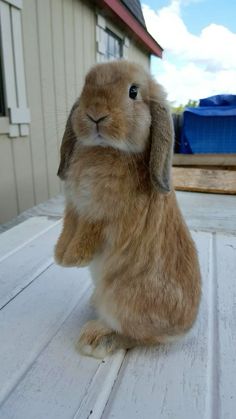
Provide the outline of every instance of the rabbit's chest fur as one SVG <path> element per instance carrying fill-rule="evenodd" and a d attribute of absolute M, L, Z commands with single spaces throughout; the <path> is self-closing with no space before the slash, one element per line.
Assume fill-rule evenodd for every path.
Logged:
<path fill-rule="evenodd" d="M 119 152 L 102 148 L 98 149 L 89 149 L 78 154 L 71 165 L 66 184 L 67 199 L 72 202 L 80 214 L 95 220 L 106 218 L 115 218 L 125 213 L 135 207 L 140 207 L 145 199 L 145 195 L 140 177 L 144 177 L 143 171 L 138 169 L 136 165 L 129 162 L 130 157 L 123 155 Z"/>

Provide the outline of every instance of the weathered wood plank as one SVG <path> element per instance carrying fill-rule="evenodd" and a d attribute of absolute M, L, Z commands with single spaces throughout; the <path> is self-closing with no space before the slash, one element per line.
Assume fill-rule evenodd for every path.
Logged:
<path fill-rule="evenodd" d="M 232 419 L 235 417 L 236 395 L 236 327 L 236 236 L 217 234 L 214 246 L 215 257 L 214 284 L 215 299 L 218 303 L 215 312 L 214 323 L 213 325 L 215 334 L 213 356 L 214 378 L 216 382 L 216 390 L 214 396 L 213 402 L 219 398 L 218 411 L 215 410 L 213 417 L 224 419 Z"/>
<path fill-rule="evenodd" d="M 18 293 L 31 282 L 44 270 L 53 263 L 53 249 L 60 230 L 61 229 L 60 222 L 58 222 L 44 234 L 40 235 L 18 250 L 12 257 L 10 256 L 3 260 L 0 265 L 0 287 L 1 291 L 0 298 L 0 308 L 6 304 Z"/>
<path fill-rule="evenodd" d="M 49 326 L 52 337 L 48 345 L 40 348 L 39 343 L 49 334 L 44 322 L 48 322 L 47 311 L 52 322 L 52 315 L 50 307 L 53 303 L 52 296 L 48 297 L 51 293 L 50 290 L 55 284 L 46 285 L 47 292 L 47 302 L 40 308 L 41 299 L 44 294 L 43 288 L 39 293 L 35 287 L 39 286 L 39 280 L 26 290 L 29 293 L 24 311 L 28 313 L 26 323 L 21 325 L 21 329 L 15 338 L 13 333 L 9 344 L 9 338 L 7 333 L 8 340 L 5 350 L 12 347 L 13 343 L 23 335 L 23 348 L 15 359 L 14 350 L 8 358 L 2 373 L 9 374 L 9 363 L 12 379 L 4 378 L 8 384 L 8 393 L 14 382 L 19 383 L 1 406 L 1 418 L 23 419 L 33 412 L 34 419 L 39 419 L 46 417 L 61 419 L 70 418 L 85 418 L 91 416 L 99 418 L 106 404 L 124 356 L 123 350 L 102 362 L 91 358 L 81 356 L 77 353 L 75 344 L 78 338 L 80 328 L 90 318 L 95 316 L 89 305 L 89 291 L 82 296 L 71 314 L 62 325 L 56 334 L 52 333 L 52 325 Z M 87 275 L 87 269 L 77 271 L 79 287 L 88 286 L 87 278 L 81 278 L 81 271 Z M 50 284 L 54 275 L 48 271 L 39 279 L 46 284 Z M 71 291 L 71 284 L 63 271 L 64 282 L 68 281 L 67 293 L 75 293 L 75 289 Z M 19 303 L 17 312 L 20 319 L 22 316 L 22 301 Z M 25 368 L 29 367 L 28 372 L 23 376 L 23 368 L 17 368 L 19 364 Z M 32 359 L 36 353 L 36 347 L 39 355 L 32 365 Z M 34 327 L 32 331 L 28 320 L 33 318 Z M 33 357 L 32 352 L 31 338 L 33 342 Z M 38 323 L 40 327 L 39 333 L 37 329 Z M 25 297 L 25 291 L 20 298 Z M 59 268 L 61 276 L 63 270 Z M 46 332 L 42 333 L 45 328 Z M 9 318 L 9 314 L 5 316 Z M 23 361 L 19 358 L 23 357 Z M 2 387 L 6 388 L 6 384 Z"/>
<path fill-rule="evenodd" d="M 73 419 L 79 419 L 91 417 L 89 418 L 93 419 L 100 419 L 107 403 L 115 381 L 116 381 L 118 374 L 126 353 L 124 350 L 120 350 L 111 357 L 107 357 L 100 365 L 87 390 L 86 394 L 85 394 Z M 83 361 L 86 362 L 85 358 Z"/>
<path fill-rule="evenodd" d="M 51 417 L 59 418 L 72 417 L 88 417 L 92 407 L 93 411 L 99 418 L 104 408 L 124 357 L 125 352 L 121 351 L 104 362 L 80 356 L 74 347 L 81 327 L 89 318 L 93 318 L 94 314 L 89 304 L 91 280 L 87 269 L 64 269 L 53 265 L 39 274 L 35 281 L 0 311 L 0 333 L 1 337 L 0 356 L 0 388 L 1 418 L 13 417 L 22 419 L 34 411 L 34 418 Z M 22 248 L 29 249 L 37 240 L 44 245 L 48 240 L 47 233 L 43 233 Z M 19 251 L 6 258 L 14 262 Z M 55 242 L 56 236 L 55 229 L 49 228 L 53 233 Z M 25 262 L 26 254 L 21 257 Z M 65 390 L 67 395 L 65 400 Z"/>
<path fill-rule="evenodd" d="M 88 302 L 85 298 L 80 304 L 79 312 L 75 311 L 45 350 L 39 357 L 33 367 L 23 379 L 2 408 L 3 418 L 8 417 L 22 419 L 30 411 L 34 411 L 35 418 L 38 419 L 45 416 L 58 418 L 75 417 L 76 419 L 88 417 L 91 412 L 91 417 L 99 418 L 104 408 L 117 373 L 122 362 L 123 354 L 119 353 L 113 358 L 107 359 L 104 366 L 97 361 L 84 357 L 80 357 L 74 350 L 74 344 L 77 337 L 77 331 L 91 314 L 88 310 Z M 150 381 L 151 374 L 156 371 L 155 367 L 158 357 L 150 358 L 150 349 L 142 358 L 142 352 L 138 348 L 133 367 L 134 373 L 137 379 L 136 363 L 138 367 L 138 372 L 141 368 L 139 379 L 142 392 L 149 385 L 155 385 L 145 379 L 146 373 Z M 198 336 L 194 339 L 193 337 L 181 348 L 188 362 L 185 371 L 195 363 L 195 369 L 199 368 L 199 361 L 194 350 L 198 338 L 204 344 L 203 330 L 199 330 Z M 172 379 L 175 364 L 178 365 L 179 359 L 178 350 L 166 352 L 167 359 L 163 359 L 166 364 L 170 361 L 169 371 Z M 137 407 L 135 403 L 127 408 L 126 404 L 118 417 L 133 417 L 135 411 L 135 417 L 143 418 L 148 416 L 137 415 Z M 192 393 L 203 373 L 205 379 L 205 368 L 199 370 L 194 382 L 188 391 Z M 156 414 L 157 410 L 155 403 L 147 410 L 148 400 L 145 404 L 143 414 Z M 132 399 L 132 387 L 128 378 L 127 398 Z M 209 248 L 202 248 L 202 255 L 208 260 Z M 206 319 L 203 315 L 201 323 L 201 329 L 206 328 Z M 128 376 L 130 375 L 130 358 L 129 363 L 125 363 Z M 205 349 L 200 346 L 199 356 L 203 356 Z M 170 395 L 173 390 L 174 384 L 170 382 Z M 203 241 L 210 236 L 204 233 L 202 237 Z M 163 375 L 159 380 L 163 381 Z M 110 414 L 104 417 L 111 417 Z M 126 381 L 127 377 L 121 381 Z M 157 396 L 151 392 L 152 396 Z M 179 369 L 183 367 L 182 363 Z M 155 382 L 156 377 L 154 373 Z"/>
<path fill-rule="evenodd" d="M 146 418 L 179 419 L 187 418 L 198 419 L 202 417 L 211 418 L 206 413 L 209 400 L 210 384 L 208 379 L 209 373 L 209 360 L 214 349 L 209 338 L 209 328 L 211 328 L 212 317 L 208 312 L 213 310 L 212 300 L 209 296 L 211 292 L 213 279 L 209 267 L 212 262 L 212 235 L 207 233 L 193 233 L 194 237 L 197 243 L 201 265 L 203 281 L 203 296 L 199 315 L 196 324 L 189 334 L 178 342 L 157 348 L 149 349 L 138 349 L 128 352 L 102 417 L 116 419 L 131 418 L 142 419 Z"/>
<path fill-rule="evenodd" d="M 7 257 L 11 255 L 17 251 L 24 246 L 29 242 L 33 241 L 37 236 L 43 234 L 54 225 L 58 224 L 56 221 L 44 216 L 39 217 L 32 217 L 25 221 L 10 229 L 5 232 L 1 233 L 0 238 L 0 262 Z"/>
<path fill-rule="evenodd" d="M 236 194 L 236 170 L 214 170 L 194 168 L 187 168 L 173 167 L 173 178 L 174 186 L 176 190 L 196 191 L 216 193 L 232 194 Z"/>
<path fill-rule="evenodd" d="M 173 165 L 176 166 L 192 166 L 197 165 L 202 166 L 200 165 L 211 166 L 236 166 L 236 154 L 175 154 L 173 158 Z"/>
<path fill-rule="evenodd" d="M 176 195 L 180 207 L 184 217 L 190 229 L 199 231 L 220 231 L 223 233 L 229 233 L 236 234 L 236 195 L 228 195 L 210 194 L 195 192 L 178 191 Z"/>
<path fill-rule="evenodd" d="M 1 367 L 0 374 L 0 394 L 5 401 L 1 409 L 1 419 L 24 419 L 32 413 L 34 419 L 45 417 L 61 419 L 72 418 L 135 418 L 140 419 L 156 417 L 181 419 L 187 417 L 197 419 L 201 417 L 219 419 L 231 419 L 234 411 L 236 389 L 234 349 L 236 345 L 235 308 L 236 236 L 216 235 L 208 233 L 192 232 L 199 251 L 203 281 L 203 295 L 199 317 L 192 331 L 178 342 L 163 347 L 150 349 L 136 349 L 129 352 L 124 361 L 124 352 L 118 352 L 115 356 L 106 359 L 105 363 L 86 357 L 82 357 L 76 352 L 75 345 L 81 326 L 95 315 L 89 306 L 90 282 L 87 269 L 64 269 L 54 266 L 49 268 L 0 312 L 0 334 L 3 339 L 0 348 Z"/>
<path fill-rule="evenodd" d="M 124 353 L 121 351 L 103 361 L 81 356 L 75 348 L 80 328 L 88 316 L 88 301 L 85 297 L 74 310 L 72 314 L 65 322 L 46 348 L 41 353 L 29 371 L 3 405 L 1 409 L 1 419 L 5 419 L 9 417 L 13 419 L 22 419 L 28 416 L 29 412 L 33 412 L 34 419 L 42 419 L 42 417 L 61 419 L 73 418 L 77 419 L 94 418 L 100 418 L 115 380 L 123 359 Z"/>
<path fill-rule="evenodd" d="M 80 314 L 80 306 L 82 310 L 88 299 L 85 295 L 90 285 L 88 271 L 85 269 L 64 269 L 53 265 L 39 276 L 36 281 L 29 286 L 10 303 L 0 311 L 0 334 L 1 338 L 0 353 L 0 400 L 5 399 L 10 392 L 20 380 L 35 360 L 53 337 L 77 304 L 78 304 L 77 316 L 73 331 L 78 333 L 77 321 Z M 51 368 L 53 368 L 53 361 L 50 356 L 45 358 L 49 369 L 46 373 L 47 377 L 47 381 L 40 381 L 39 375 L 34 384 L 37 396 L 40 396 L 38 391 L 41 382 L 43 388 L 48 392 L 48 397 L 51 398 L 52 394 L 53 377 L 58 381 L 58 376 L 53 375 Z M 63 362 L 65 354 L 65 347 L 69 347 L 73 354 L 74 348 L 69 335 L 63 335 L 60 339 L 60 343 L 53 355 L 55 362 Z M 30 417 L 33 410 L 28 410 L 28 414 L 22 416 L 15 410 L 15 416 L 23 418 Z M 73 362 L 69 371 L 65 372 L 73 381 Z M 10 412 L 6 410 L 1 410 L 0 418 L 7 417 Z M 62 368 L 61 375 L 61 386 L 64 386 Z M 46 418 L 51 416 L 46 414 L 40 416 Z M 26 386 L 32 387 L 29 380 Z M 69 357 L 66 362 L 71 362 Z"/>

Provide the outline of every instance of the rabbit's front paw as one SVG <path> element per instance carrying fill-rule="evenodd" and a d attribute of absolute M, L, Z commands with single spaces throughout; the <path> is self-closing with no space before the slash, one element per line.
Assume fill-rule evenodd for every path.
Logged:
<path fill-rule="evenodd" d="M 64 254 L 62 260 L 62 265 L 66 267 L 74 266 L 81 267 L 86 266 L 90 263 L 92 259 L 92 255 L 84 250 L 83 248 L 77 247 L 79 246 L 73 247 L 69 246 L 65 253 Z"/>

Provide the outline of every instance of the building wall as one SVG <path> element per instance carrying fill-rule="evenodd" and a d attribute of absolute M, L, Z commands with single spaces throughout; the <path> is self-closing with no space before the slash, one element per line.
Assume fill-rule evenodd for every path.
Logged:
<path fill-rule="evenodd" d="M 67 115 L 74 101 L 81 89 L 85 73 L 96 61 L 96 13 L 94 8 L 90 6 L 88 1 L 78 0 L 23 0 L 22 23 L 25 74 L 28 103 L 31 115 L 30 134 L 26 137 L 10 138 L 6 135 L 0 135 L 0 223 L 6 222 L 24 210 L 44 201 L 60 192 L 60 183 L 56 175 L 59 158 L 59 149 Z M 145 66 L 149 66 L 149 55 L 143 52 L 131 41 L 129 47 L 128 58 L 141 63 Z"/>
<path fill-rule="evenodd" d="M 150 67 L 150 56 L 143 50 L 140 47 L 134 40 L 132 41 L 131 39 L 128 52 L 128 56 L 129 60 L 140 63 L 144 68 L 149 69 Z"/>

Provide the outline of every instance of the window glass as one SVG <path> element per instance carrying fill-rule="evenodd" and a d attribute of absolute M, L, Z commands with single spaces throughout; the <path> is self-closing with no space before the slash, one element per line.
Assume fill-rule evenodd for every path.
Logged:
<path fill-rule="evenodd" d="M 113 60 L 118 59 L 122 57 L 122 40 L 112 32 L 110 30 L 106 29 L 106 59 L 109 60 Z"/>
<path fill-rule="evenodd" d="M 3 81 L 3 71 L 2 62 L 2 58 L 1 49 L 0 52 L 0 116 L 4 116 L 6 115 L 5 100 L 4 94 Z M 1 46 L 1 41 L 0 44 Z"/>

